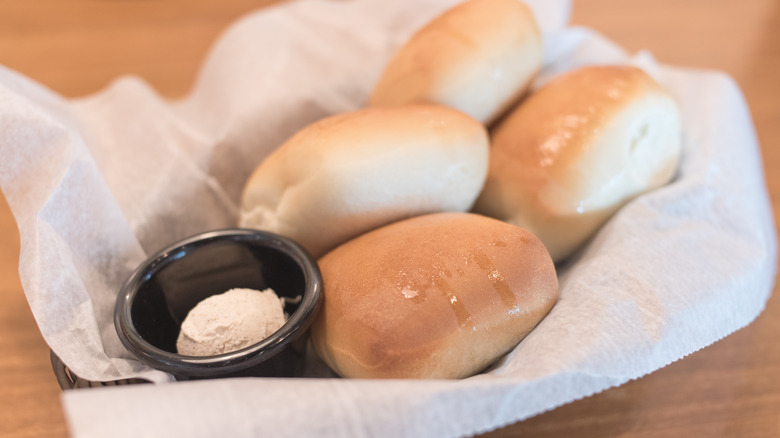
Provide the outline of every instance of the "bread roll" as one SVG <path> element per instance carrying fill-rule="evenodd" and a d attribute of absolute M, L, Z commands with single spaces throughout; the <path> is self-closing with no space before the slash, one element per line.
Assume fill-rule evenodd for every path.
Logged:
<path fill-rule="evenodd" d="M 456 110 L 432 105 L 413 105 L 402 107 L 365 109 L 324 119 L 305 128 L 276 150 L 261 163 L 246 183 L 242 198 L 240 226 L 268 230 L 297 240 L 316 257 L 355 236 L 385 224 L 416 215 L 441 211 L 468 211 L 483 186 L 487 171 L 488 153 L 488 138 L 485 129 L 479 122 Z"/>
<path fill-rule="evenodd" d="M 396 105 L 417 102 L 432 102 L 458 109 L 487 124 L 491 122 L 521 96 L 540 69 L 542 58 L 542 45 L 540 33 L 532 13 L 526 5 L 517 0 L 470 0 L 452 8 L 418 31 L 396 54 L 389 63 L 377 84 L 370 99 L 370 105 Z"/>
<path fill-rule="evenodd" d="M 558 293 L 555 268 L 547 251 L 537 238 L 525 230 L 487 217 L 466 213 L 439 213 L 409 219 L 380 228 L 348 242 L 329 253 L 319 261 L 324 283 L 324 299 L 323 306 L 311 329 L 311 338 L 318 354 L 340 376 L 360 378 L 462 378 L 479 372 L 515 347 L 549 311 L 556 301 Z"/>
<path fill-rule="evenodd" d="M 638 194 L 665 184 L 673 177 L 681 151 L 681 123 L 676 102 L 665 89 L 640 69 L 629 66 L 591 66 L 572 71 L 553 80 L 531 96 L 503 121 L 493 134 L 489 175 L 484 190 L 476 204 L 475 211 L 518 225 L 536 234 L 547 247 L 556 262 L 565 258 L 599 228 L 616 210 Z"/>

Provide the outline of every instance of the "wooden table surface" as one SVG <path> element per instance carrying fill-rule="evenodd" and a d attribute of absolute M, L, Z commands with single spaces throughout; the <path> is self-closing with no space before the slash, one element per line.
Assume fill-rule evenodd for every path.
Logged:
<path fill-rule="evenodd" d="M 98 91 L 118 75 L 132 73 L 145 79 L 166 96 L 182 96 L 189 89 L 204 55 L 221 30 L 240 15 L 270 2 L 266 0 L 228 0 L 217 2 L 202 0 L 44 0 L 32 1 L 0 0 L 0 63 L 42 83 L 70 98 Z M 780 437 L 780 297 L 774 295 L 763 314 L 749 327 L 646 377 L 494 432 L 490 436 L 595 437 L 694 437 Z M 780 204 L 780 16 L 780 2 L 773 0 L 574 0 L 573 23 L 594 28 L 629 50 L 648 49 L 662 62 L 682 66 L 720 69 L 732 75 L 742 87 L 752 112 L 763 153 L 767 182 L 776 218 Z M 19 235 L 13 218 L 3 196 L 0 201 L 0 420 L 0 437 L 55 437 L 68 435 L 59 399 L 60 391 L 51 370 L 47 349 L 29 309 L 18 278 Z"/>

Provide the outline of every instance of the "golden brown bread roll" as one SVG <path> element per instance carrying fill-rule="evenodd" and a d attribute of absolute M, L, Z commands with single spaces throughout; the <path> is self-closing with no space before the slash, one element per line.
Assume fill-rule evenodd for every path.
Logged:
<path fill-rule="evenodd" d="M 503 220 L 529 230 L 542 240 L 556 262 L 565 258 L 597 230 L 616 210 L 638 194 L 665 184 L 673 177 L 681 151 L 681 122 L 676 102 L 665 89 L 640 69 L 629 66 L 589 66 L 561 75 L 530 96 L 499 125 L 493 135 L 488 179 L 473 211 Z"/>
<path fill-rule="evenodd" d="M 324 304 L 311 329 L 311 338 L 319 356 L 340 376 L 360 378 L 461 378 L 479 372 L 516 346 L 549 311 L 557 300 L 558 290 L 555 268 L 549 255 L 540 241 L 530 233 L 517 227 L 479 215 L 467 213 L 437 213 L 401 221 L 367 233 L 336 248 L 319 260 L 324 282 Z"/>
<path fill-rule="evenodd" d="M 370 105 L 395 105 L 418 102 L 432 102 L 458 109 L 487 124 L 491 122 L 521 96 L 541 68 L 542 54 L 542 42 L 539 30 L 531 10 L 519 0 L 470 0 L 454 7 L 435 19 L 416 33 L 396 54 L 388 64 L 376 86 L 370 99 Z"/>
<path fill-rule="evenodd" d="M 316 257 L 355 236 L 382 225 L 415 215 L 441 211 L 468 211 L 483 186 L 487 171 L 488 153 L 488 139 L 486 130 L 480 123 L 465 114 L 449 108 L 431 105 L 411 105 L 391 108 L 371 108 L 327 118 L 306 127 L 277 149 L 261 163 L 245 184 L 239 226 L 269 230 L 297 240 Z"/>

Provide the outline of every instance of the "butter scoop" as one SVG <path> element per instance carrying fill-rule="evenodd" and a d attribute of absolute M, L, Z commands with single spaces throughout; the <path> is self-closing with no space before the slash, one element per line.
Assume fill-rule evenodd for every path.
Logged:
<path fill-rule="evenodd" d="M 187 315 L 182 325 L 177 341 L 177 350 L 179 354 L 191 356 L 211 356 L 238 350 L 262 341 L 281 327 L 286 320 L 283 309 L 283 302 L 272 289 L 268 288 L 262 291 L 252 289 L 236 288 L 220 294 L 211 296 L 198 303 Z"/>

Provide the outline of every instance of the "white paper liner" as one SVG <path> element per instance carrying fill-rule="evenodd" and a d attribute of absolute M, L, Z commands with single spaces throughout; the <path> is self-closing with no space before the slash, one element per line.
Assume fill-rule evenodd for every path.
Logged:
<path fill-rule="evenodd" d="M 564 28 L 569 12 L 568 2 L 530 1 L 545 33 L 545 67 L 535 86 L 564 71 L 586 64 L 634 63 L 653 75 L 677 97 L 685 123 L 684 156 L 675 182 L 629 203 L 560 272 L 561 299 L 539 326 L 512 352 L 487 373 L 459 381 L 367 381 L 340 379 L 235 379 L 67 392 L 63 402 L 73 436 L 278 436 L 454 436 L 490 430 L 647 374 L 711 343 L 750 323 L 761 311 L 772 289 L 777 262 L 776 235 L 763 177 L 759 148 L 745 102 L 734 82 L 724 74 L 660 66 L 645 52 L 633 57 L 588 29 Z M 20 278 L 41 332 L 52 349 L 77 374 L 92 381 L 139 377 L 165 383 L 170 376 L 138 364 L 121 345 L 111 324 L 116 293 L 127 275 L 146 257 L 167 244 L 194 233 L 235 225 L 239 193 L 248 174 L 271 150 L 302 127 L 324 116 L 360 108 L 387 60 L 412 31 L 457 1 L 391 2 L 361 0 L 349 2 L 310 1 L 290 3 L 251 14 L 233 25 L 214 47 L 190 96 L 178 102 L 166 102 L 138 78 L 122 78 L 100 94 L 70 102 L 13 72 L 0 68 L 0 183 L 21 230 Z"/>

